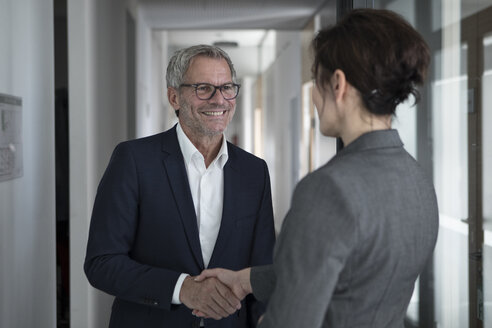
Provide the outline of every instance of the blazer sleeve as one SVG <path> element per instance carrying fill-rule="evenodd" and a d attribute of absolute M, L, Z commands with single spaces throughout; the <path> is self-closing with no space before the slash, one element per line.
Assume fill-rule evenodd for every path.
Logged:
<path fill-rule="evenodd" d="M 116 147 L 98 188 L 94 204 L 90 227 L 84 270 L 89 281 L 94 287 L 124 300 L 161 308 L 170 309 L 174 287 L 180 273 L 163 268 L 154 267 L 137 262 L 131 258 L 132 247 L 138 225 L 139 185 L 137 169 L 130 145 L 125 142 Z"/>
<path fill-rule="evenodd" d="M 275 287 L 276 282 L 276 278 L 274 270 L 273 265 L 268 265 L 264 266 L 260 266 L 252 267 L 250 273 L 250 281 L 255 298 L 265 303 L 267 303 L 272 294 Z"/>
<path fill-rule="evenodd" d="M 340 274 L 355 242 L 356 230 L 354 217 L 341 189 L 326 176 L 311 175 L 299 183 L 294 194 L 291 207 L 285 219 L 276 245 L 273 266 L 276 279 L 276 283 L 270 298 L 267 311 L 262 322 L 257 326 L 262 328 L 279 327 L 321 327 Z"/>

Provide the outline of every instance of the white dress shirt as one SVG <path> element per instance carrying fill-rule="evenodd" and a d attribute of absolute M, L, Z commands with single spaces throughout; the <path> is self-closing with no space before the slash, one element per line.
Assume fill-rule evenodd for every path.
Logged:
<path fill-rule="evenodd" d="M 196 215 L 203 260 L 205 267 L 208 267 L 217 238 L 219 232 L 223 208 L 223 201 L 224 179 L 223 168 L 228 159 L 227 143 L 224 134 L 222 140 L 222 145 L 217 156 L 206 169 L 203 155 L 199 152 L 186 135 L 178 122 L 176 130 L 178 141 L 184 160 Z M 180 291 L 184 280 L 188 274 L 182 272 L 175 286 L 172 302 L 174 304 L 181 304 L 179 297 Z"/>

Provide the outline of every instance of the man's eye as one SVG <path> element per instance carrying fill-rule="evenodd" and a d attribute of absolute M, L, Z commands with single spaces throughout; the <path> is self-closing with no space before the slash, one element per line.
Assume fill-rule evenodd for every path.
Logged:
<path fill-rule="evenodd" d="M 222 90 L 227 91 L 229 91 L 233 89 L 233 85 L 229 84 L 225 85 L 223 85 L 222 88 Z"/>
<path fill-rule="evenodd" d="M 197 89 L 198 91 L 203 92 L 208 92 L 212 89 L 210 88 L 212 87 L 204 85 L 202 86 L 198 86 Z"/>

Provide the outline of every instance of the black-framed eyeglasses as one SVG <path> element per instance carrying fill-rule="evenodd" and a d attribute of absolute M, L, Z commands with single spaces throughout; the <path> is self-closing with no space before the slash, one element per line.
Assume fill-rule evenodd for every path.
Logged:
<path fill-rule="evenodd" d="M 239 92 L 240 86 L 239 84 L 232 83 L 228 83 L 218 86 L 213 85 L 208 83 L 198 83 L 194 84 L 181 84 L 180 87 L 193 87 L 195 91 L 197 97 L 202 100 L 208 100 L 212 98 L 216 93 L 218 88 L 223 97 L 227 100 L 231 100 L 236 98 Z"/>

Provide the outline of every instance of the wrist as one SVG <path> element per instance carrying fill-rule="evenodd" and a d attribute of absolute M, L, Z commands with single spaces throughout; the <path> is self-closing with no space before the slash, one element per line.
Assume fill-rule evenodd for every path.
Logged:
<path fill-rule="evenodd" d="M 181 303 L 187 305 L 187 307 L 189 303 L 188 301 L 191 289 L 194 288 L 191 286 L 195 283 L 192 277 L 188 275 L 183 281 L 179 295 L 179 299 Z"/>
<path fill-rule="evenodd" d="M 182 272 L 178 278 L 177 282 L 176 282 L 172 297 L 172 304 L 179 304 L 183 303 L 180 301 L 180 294 L 183 282 L 186 277 L 190 275 Z"/>
<path fill-rule="evenodd" d="M 252 288 L 250 278 L 251 268 L 247 268 L 240 271 L 240 283 L 243 290 L 248 294 L 252 293 Z"/>

